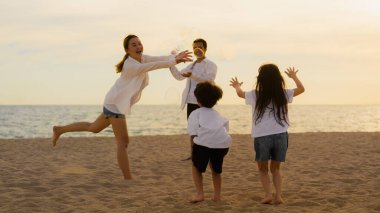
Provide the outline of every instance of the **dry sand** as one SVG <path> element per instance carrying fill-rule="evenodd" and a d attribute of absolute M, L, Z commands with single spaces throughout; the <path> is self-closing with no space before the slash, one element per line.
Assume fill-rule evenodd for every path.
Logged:
<path fill-rule="evenodd" d="M 283 196 L 286 203 L 282 205 L 264 205 L 259 203 L 263 194 L 255 162 L 250 135 L 233 135 L 233 144 L 225 160 L 222 191 L 223 201 L 215 203 L 210 200 L 212 193 L 211 173 L 207 171 L 204 176 L 204 185 L 207 201 L 195 204 L 187 203 L 194 190 L 191 174 L 191 162 L 180 161 L 188 152 L 189 144 L 187 135 L 166 136 L 150 136 L 132 137 L 129 152 L 133 177 L 133 181 L 124 181 L 116 163 L 115 152 L 116 146 L 113 138 L 62 138 L 54 149 L 48 139 L 0 139 L 0 212 L 212 212 L 380 212 L 380 133 L 304 133 L 302 134 L 290 134 L 290 143 L 286 162 L 283 166 Z"/>

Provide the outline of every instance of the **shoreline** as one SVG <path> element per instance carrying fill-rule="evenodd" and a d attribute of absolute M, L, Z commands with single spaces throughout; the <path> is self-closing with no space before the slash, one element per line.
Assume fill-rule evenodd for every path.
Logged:
<path fill-rule="evenodd" d="M 368 134 L 380 134 L 380 131 L 349 131 L 345 132 L 339 131 L 335 131 L 329 132 L 321 131 L 319 132 L 288 132 L 289 135 L 293 135 L 312 134 Z M 70 136 L 64 135 L 59 138 L 78 138 L 76 139 L 85 138 L 98 138 L 96 139 L 102 138 L 106 139 L 113 138 L 115 137 L 113 135 L 107 136 L 96 136 L 96 134 L 92 135 L 94 136 Z M 158 137 L 165 136 L 169 137 L 174 136 L 184 136 L 189 135 L 184 133 L 182 134 L 166 134 L 146 135 L 137 135 L 129 136 L 130 138 L 141 137 Z M 48 140 L 51 138 L 45 137 L 30 137 L 28 138 L 0 138 L 0 140 L 37 140 L 35 139 L 42 140 Z M 232 133 L 231 136 L 242 136 L 251 135 L 250 133 Z"/>
<path fill-rule="evenodd" d="M 222 201 L 215 203 L 209 199 L 212 195 L 212 185 L 211 174 L 208 168 L 204 176 L 205 201 L 197 204 L 187 203 L 188 199 L 195 191 L 191 176 L 191 161 L 179 161 L 189 153 L 188 134 L 176 135 L 132 136 L 128 152 L 134 181 L 124 181 L 117 165 L 115 154 L 116 146 L 113 137 L 62 137 L 58 142 L 57 147 L 52 148 L 49 138 L 15 139 L 0 139 L 0 212 L 57 212 L 64 211 L 87 212 L 91 211 L 118 212 L 211 212 L 215 211 L 240 212 L 311 212 L 315 211 L 324 212 L 338 211 L 347 212 L 380 212 L 380 184 L 378 180 L 380 173 L 378 163 L 380 159 L 380 132 L 313 132 L 311 133 L 289 133 L 289 147 L 285 163 L 282 165 L 284 205 L 264 205 L 259 203 L 263 194 L 256 167 L 250 134 L 231 134 L 233 140 L 230 150 L 225 159 L 223 170 Z"/>

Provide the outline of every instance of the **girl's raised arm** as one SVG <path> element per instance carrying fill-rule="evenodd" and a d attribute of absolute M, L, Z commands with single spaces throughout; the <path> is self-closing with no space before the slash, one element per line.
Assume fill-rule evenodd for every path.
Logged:
<path fill-rule="evenodd" d="M 285 72 L 289 78 L 293 79 L 293 80 L 296 84 L 297 87 L 294 89 L 294 93 L 293 97 L 297 96 L 301 94 L 305 91 L 305 89 L 301 81 L 298 79 L 297 74 L 298 70 L 297 69 L 296 71 L 294 67 L 288 67 Z"/>
<path fill-rule="evenodd" d="M 230 86 L 234 87 L 238 96 L 245 99 L 245 93 L 241 88 L 241 84 L 242 86 L 243 82 L 239 82 L 236 76 L 234 79 L 233 77 L 230 81 L 231 85 L 230 83 Z"/>

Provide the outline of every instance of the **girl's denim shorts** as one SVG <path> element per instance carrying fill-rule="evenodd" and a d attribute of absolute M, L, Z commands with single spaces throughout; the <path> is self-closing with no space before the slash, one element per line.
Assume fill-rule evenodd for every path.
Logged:
<path fill-rule="evenodd" d="M 286 132 L 277 134 L 254 138 L 254 147 L 256 154 L 255 160 L 258 161 L 265 161 L 272 160 L 282 162 L 286 161 L 285 160 L 288 147 L 288 134 L 289 133 Z"/>

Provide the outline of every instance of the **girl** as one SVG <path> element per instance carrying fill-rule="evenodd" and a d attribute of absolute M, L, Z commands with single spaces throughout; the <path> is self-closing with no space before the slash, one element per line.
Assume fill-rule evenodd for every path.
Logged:
<path fill-rule="evenodd" d="M 74 132 L 85 131 L 97 133 L 111 125 L 117 142 L 117 161 L 125 179 L 131 179 L 130 169 L 127 150 L 129 140 L 125 115 L 130 113 L 132 105 L 138 102 L 141 96 L 142 91 L 148 84 L 149 78 L 146 72 L 162 68 L 167 68 L 181 62 L 187 62 L 192 61 L 189 50 L 184 51 L 175 56 L 169 56 L 155 57 L 143 55 L 143 46 L 139 38 L 134 35 L 128 35 L 124 40 L 123 45 L 126 53 L 122 61 L 116 65 L 117 73 L 122 73 L 107 94 L 104 101 L 103 110 L 94 122 L 78 122 L 63 126 L 53 126 L 52 144 L 55 146 L 60 136 L 67 132 Z"/>
<path fill-rule="evenodd" d="M 275 203 L 280 204 L 284 202 L 281 196 L 282 181 L 280 171 L 280 163 L 284 162 L 288 145 L 288 136 L 287 131 L 289 124 L 287 104 L 292 102 L 293 97 L 297 96 L 305 91 L 304 87 L 296 75 L 298 71 L 291 67 L 287 68 L 285 72 L 289 78 L 293 79 L 297 87 L 294 89 L 285 89 L 285 83 L 277 66 L 273 64 L 265 64 L 260 67 L 255 90 L 245 92 L 240 88 L 243 82 L 239 82 L 236 77 L 231 79 L 231 84 L 235 89 L 239 97 L 244 98 L 247 105 L 252 105 L 253 120 L 252 123 L 252 135 L 254 142 L 254 146 L 256 154 L 255 160 L 257 161 L 261 182 L 265 192 L 265 196 L 260 203 L 269 204 L 273 201 L 268 170 L 268 162 L 270 159 L 270 170 L 272 174 L 275 191 Z"/>

